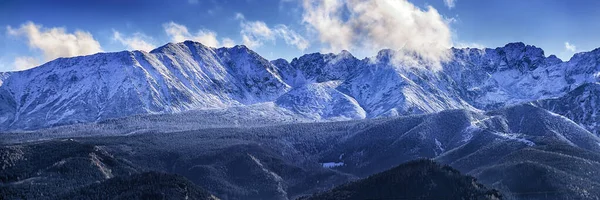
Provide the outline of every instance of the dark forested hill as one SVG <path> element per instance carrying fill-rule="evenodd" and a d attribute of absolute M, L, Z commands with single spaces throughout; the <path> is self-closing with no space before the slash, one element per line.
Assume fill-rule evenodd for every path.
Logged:
<path fill-rule="evenodd" d="M 96 136 L 49 139 L 30 142 L 19 142 L 29 140 L 31 135 L 45 134 L 40 132 L 0 135 L 0 141 L 5 142 L 0 147 L 0 189 L 4 198 L 56 199 L 94 184 L 149 171 L 156 171 L 181 175 L 221 199 L 231 200 L 244 199 L 292 199 L 328 190 L 342 184 L 373 175 L 415 159 L 428 158 L 450 166 L 464 174 L 477 178 L 479 183 L 498 190 L 508 199 L 599 199 L 600 193 L 600 138 L 567 118 L 531 104 L 521 104 L 488 112 L 476 112 L 468 110 L 450 110 L 432 114 L 338 122 L 289 124 L 272 126 L 216 128 L 171 132 L 158 131 L 108 136 L 100 129 L 87 130 Z M 167 193 L 177 191 L 167 184 Z M 86 131 L 77 126 L 71 132 Z M 121 122 L 116 119 L 113 123 L 117 128 Z"/>
<path fill-rule="evenodd" d="M 386 171 L 371 176 L 367 178 L 340 186 L 326 192 L 316 194 L 310 197 L 302 198 L 308 200 L 346 200 L 387 199 L 462 199 L 467 200 L 474 199 L 502 199 L 501 194 L 497 191 L 486 187 L 476 182 L 475 178 L 463 175 L 458 171 L 448 166 L 444 166 L 436 163 L 430 160 L 416 160 L 398 166 Z"/>
<path fill-rule="evenodd" d="M 60 199 L 71 199 L 75 200 L 92 199 L 121 199 L 125 200 L 136 199 L 143 199 L 147 200 L 154 199 L 184 199 L 207 200 L 216 200 L 218 199 L 202 188 L 189 181 L 184 177 L 177 175 L 155 172 L 146 172 L 144 173 L 121 177 L 117 177 L 98 183 L 93 184 L 61 196 Z"/>

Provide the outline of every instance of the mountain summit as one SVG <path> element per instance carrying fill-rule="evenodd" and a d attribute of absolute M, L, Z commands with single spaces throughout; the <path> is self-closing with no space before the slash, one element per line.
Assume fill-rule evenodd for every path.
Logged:
<path fill-rule="evenodd" d="M 311 53 L 295 58 L 290 62 L 282 59 L 269 61 L 242 45 L 229 48 L 211 48 L 194 41 L 187 41 L 180 43 L 170 43 L 149 52 L 137 51 L 127 51 L 57 59 L 30 70 L 0 73 L 0 130 L 35 129 L 73 123 L 101 121 L 107 119 L 143 114 L 174 113 L 191 110 L 224 109 L 272 102 L 279 109 L 296 114 L 307 120 L 345 120 L 437 112 L 448 109 L 490 110 L 517 103 L 560 97 L 583 84 L 599 81 L 600 66 L 595 62 L 600 56 L 597 51 L 578 53 L 570 61 L 564 62 L 554 56 L 546 57 L 542 49 L 521 43 L 511 43 L 495 49 L 452 48 L 453 59 L 442 64 L 441 70 L 430 70 L 428 66 L 407 66 L 376 56 L 359 60 L 346 50 L 336 54 Z M 394 50 L 384 50 L 377 55 L 384 53 L 393 54 Z"/>

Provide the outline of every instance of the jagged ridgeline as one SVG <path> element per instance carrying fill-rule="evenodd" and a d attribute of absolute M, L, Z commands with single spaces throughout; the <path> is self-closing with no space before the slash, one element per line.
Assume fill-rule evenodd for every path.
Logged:
<path fill-rule="evenodd" d="M 418 66 L 397 62 L 393 58 L 397 51 L 383 50 L 373 57 L 358 59 L 346 51 L 335 54 L 312 53 L 295 58 L 290 62 L 281 59 L 270 62 L 243 45 L 230 48 L 211 48 L 196 42 L 188 41 L 181 43 L 170 43 L 149 52 L 137 51 L 127 51 L 58 59 L 26 71 L 0 73 L 0 131 L 30 130 L 74 123 L 104 121 L 110 119 L 149 114 L 167 114 L 193 110 L 207 113 L 216 112 L 220 119 L 210 122 L 205 126 L 249 125 L 261 120 L 271 123 L 280 123 L 358 119 L 438 112 L 449 109 L 490 110 L 519 103 L 560 97 L 586 83 L 599 82 L 600 65 L 595 63 L 600 55 L 600 50 L 576 54 L 571 60 L 564 62 L 554 56 L 546 57 L 542 49 L 520 43 L 512 43 L 496 49 L 450 49 L 453 56 L 450 60 L 441 64 L 441 69 L 432 71 L 430 66 Z M 594 131 L 596 127 L 589 116 L 598 110 L 596 105 L 580 108 L 587 113 L 575 114 L 570 118 Z M 240 111 L 252 113 L 247 115 L 227 114 Z"/>

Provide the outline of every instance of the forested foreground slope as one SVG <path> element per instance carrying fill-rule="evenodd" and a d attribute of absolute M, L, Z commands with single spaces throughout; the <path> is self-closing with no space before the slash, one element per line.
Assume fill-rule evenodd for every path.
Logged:
<path fill-rule="evenodd" d="M 452 110 L 431 114 L 325 123 L 307 123 L 254 127 L 209 128 L 176 132 L 148 132 L 123 135 L 66 138 L 24 142 L 18 142 L 18 134 L 1 136 L 4 141 L 13 141 L 2 145 L 0 152 L 3 169 L 0 173 L 3 194 L 28 195 L 32 198 L 58 197 L 94 183 L 151 171 L 179 174 L 220 199 L 291 199 L 325 191 L 339 185 L 370 176 L 415 159 L 428 158 L 456 169 L 462 173 L 474 177 L 487 188 L 499 190 L 505 198 L 528 199 L 589 199 L 600 198 L 600 138 L 565 117 L 528 103 L 488 112 L 475 112 L 468 110 Z"/>

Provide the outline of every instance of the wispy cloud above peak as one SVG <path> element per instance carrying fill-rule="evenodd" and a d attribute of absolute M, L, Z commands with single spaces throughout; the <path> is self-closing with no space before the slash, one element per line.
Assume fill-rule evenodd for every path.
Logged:
<path fill-rule="evenodd" d="M 482 44 L 476 43 L 471 43 L 459 42 L 455 42 L 453 46 L 453 47 L 461 49 L 462 48 L 473 48 L 482 49 L 486 48 L 486 46 Z"/>
<path fill-rule="evenodd" d="M 240 25 L 241 29 L 240 34 L 242 38 L 244 44 L 250 48 L 256 48 L 262 46 L 266 42 L 274 42 L 278 38 L 283 39 L 286 44 L 291 45 L 302 51 L 309 47 L 309 42 L 303 36 L 299 34 L 295 31 L 282 24 L 277 24 L 272 28 L 268 26 L 265 22 L 261 21 L 252 21 L 246 20 L 245 16 L 240 13 L 236 13 L 235 18 L 240 21 Z"/>
<path fill-rule="evenodd" d="M 13 63 L 13 66 L 15 70 L 19 71 L 29 69 L 37 66 L 40 65 L 40 60 L 34 57 L 24 56 L 18 56 L 20 57 L 16 57 Z"/>
<path fill-rule="evenodd" d="M 303 5 L 304 9 L 303 20 L 309 29 L 317 33 L 320 41 L 325 45 L 324 51 L 333 52 L 344 50 L 360 50 L 370 52 L 375 52 L 381 49 L 392 49 L 407 52 L 399 55 L 418 55 L 422 58 L 433 63 L 438 63 L 449 58 L 448 50 L 452 45 L 450 26 L 445 19 L 430 5 L 426 10 L 422 10 L 406 0 L 368 1 L 351 0 L 347 1 L 335 0 L 322 0 L 318 1 L 304 0 Z M 411 59 L 409 56 L 400 59 Z"/>
<path fill-rule="evenodd" d="M 186 40 L 190 40 L 197 41 L 205 45 L 212 47 L 217 47 L 230 45 L 234 43 L 232 39 L 228 38 L 223 38 L 221 43 L 218 39 L 216 32 L 206 29 L 201 29 L 195 34 L 191 34 L 186 26 L 173 22 L 169 22 L 162 25 L 164 30 L 169 37 L 172 42 L 182 42 Z"/>
<path fill-rule="evenodd" d="M 295 46 L 298 50 L 304 51 L 306 49 L 310 46 L 310 44 L 307 39 L 306 39 L 302 36 L 293 30 L 284 25 L 280 24 L 275 26 L 275 33 L 280 37 L 284 39 L 284 40 L 287 44 Z"/>
<path fill-rule="evenodd" d="M 147 41 L 152 40 L 152 38 L 141 33 L 134 33 L 132 36 L 128 37 L 124 36 L 119 32 L 115 30 L 113 30 L 113 35 L 112 40 L 117 41 L 123 45 L 127 47 L 128 50 L 137 50 L 150 51 L 156 47 L 157 46 L 153 44 L 151 43 Z"/>
<path fill-rule="evenodd" d="M 570 42 L 565 42 L 565 48 L 567 51 L 574 52 L 576 51 L 576 46 L 572 44 L 568 43 Z"/>

